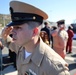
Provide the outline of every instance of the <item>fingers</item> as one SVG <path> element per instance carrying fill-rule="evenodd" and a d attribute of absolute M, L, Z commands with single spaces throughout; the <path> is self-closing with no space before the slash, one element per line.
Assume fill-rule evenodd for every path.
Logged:
<path fill-rule="evenodd" d="M 7 35 L 9 35 L 11 33 L 12 29 L 12 27 L 6 27 L 4 30 L 4 34 Z"/>
<path fill-rule="evenodd" d="M 4 27 L 4 29 L 2 31 L 1 35 L 3 39 L 6 39 L 7 37 L 7 35 L 8 37 L 11 32 L 13 28 L 12 26 L 10 27 Z"/>

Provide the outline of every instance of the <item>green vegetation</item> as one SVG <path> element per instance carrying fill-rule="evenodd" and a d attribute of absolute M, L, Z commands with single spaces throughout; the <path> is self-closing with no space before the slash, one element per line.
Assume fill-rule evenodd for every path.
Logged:
<path fill-rule="evenodd" d="M 0 14 L 0 27 L 2 27 L 8 24 L 11 20 L 10 15 Z"/>

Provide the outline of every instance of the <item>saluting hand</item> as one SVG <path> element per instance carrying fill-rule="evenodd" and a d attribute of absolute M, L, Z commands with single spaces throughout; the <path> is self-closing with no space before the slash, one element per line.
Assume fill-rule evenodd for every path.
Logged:
<path fill-rule="evenodd" d="M 2 31 L 1 35 L 4 40 L 6 40 L 9 35 L 11 32 L 13 28 L 12 26 L 8 27 L 7 26 L 5 27 L 4 28 Z"/>

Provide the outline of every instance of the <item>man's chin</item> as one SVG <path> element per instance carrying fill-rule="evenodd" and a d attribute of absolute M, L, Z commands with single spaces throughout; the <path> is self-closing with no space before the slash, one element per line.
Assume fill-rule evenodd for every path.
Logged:
<path fill-rule="evenodd" d="M 13 41 L 16 45 L 20 45 L 17 41 Z"/>
<path fill-rule="evenodd" d="M 17 45 L 20 46 L 24 46 L 26 44 L 22 44 L 16 41 L 12 41 Z"/>

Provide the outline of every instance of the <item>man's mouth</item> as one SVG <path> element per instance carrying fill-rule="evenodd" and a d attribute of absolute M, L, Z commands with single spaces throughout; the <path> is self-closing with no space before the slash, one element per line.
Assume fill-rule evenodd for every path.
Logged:
<path fill-rule="evenodd" d="M 13 42 L 14 41 L 17 39 L 13 38 Z"/>

